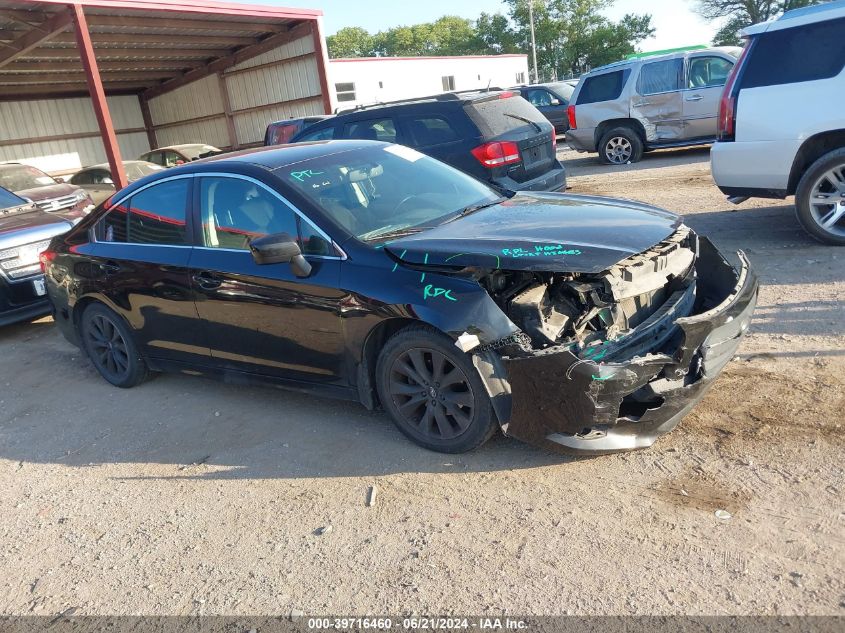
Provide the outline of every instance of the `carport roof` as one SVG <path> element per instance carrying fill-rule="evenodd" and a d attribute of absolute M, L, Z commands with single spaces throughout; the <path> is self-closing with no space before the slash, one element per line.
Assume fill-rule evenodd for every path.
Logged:
<path fill-rule="evenodd" d="M 87 96 L 89 92 L 73 29 L 73 5 L 81 5 L 84 9 L 105 92 L 109 94 L 143 94 L 152 97 L 204 76 L 221 70 L 308 33 L 309 23 L 321 16 L 322 11 L 197 0 L 189 2 L 166 0 L 0 0 L 0 99 L 15 99 L 75 96 Z"/>

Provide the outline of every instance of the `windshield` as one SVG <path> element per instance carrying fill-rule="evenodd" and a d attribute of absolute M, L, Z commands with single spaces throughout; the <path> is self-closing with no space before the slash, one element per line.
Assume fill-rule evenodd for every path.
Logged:
<path fill-rule="evenodd" d="M 154 172 L 163 170 L 163 167 L 152 163 L 145 163 L 141 162 L 139 163 L 134 163 L 124 164 L 127 179 L 131 181 L 138 180 Z"/>
<path fill-rule="evenodd" d="M 26 204 L 25 200 L 5 189 L 0 188 L 0 210 L 2 210 L 20 206 Z"/>
<path fill-rule="evenodd" d="M 574 91 L 574 86 L 568 83 L 564 82 L 557 82 L 549 84 L 549 88 L 554 92 L 568 101 L 571 100 L 572 95 Z"/>
<path fill-rule="evenodd" d="M 397 232 L 422 230 L 445 222 L 469 207 L 493 203 L 501 197 L 484 184 L 453 168 L 414 150 L 400 145 L 381 145 L 347 151 L 311 159 L 287 166 L 276 172 L 284 181 L 319 207 L 330 217 L 358 238 L 368 242 L 378 242 Z"/>
<path fill-rule="evenodd" d="M 54 179 L 36 168 L 24 165 L 15 165 L 13 166 L 3 166 L 0 170 L 0 185 L 3 187 L 12 191 L 18 191 L 57 184 Z"/>

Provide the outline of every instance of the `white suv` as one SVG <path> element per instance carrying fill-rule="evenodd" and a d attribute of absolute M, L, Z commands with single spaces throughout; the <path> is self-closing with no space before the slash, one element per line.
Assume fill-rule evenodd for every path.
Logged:
<path fill-rule="evenodd" d="M 749 41 L 725 86 L 720 105 L 718 142 L 711 149 L 711 168 L 716 185 L 736 203 L 751 197 L 783 198 L 795 194 L 798 220 L 811 236 L 828 244 L 845 245 L 845 0 L 789 11 L 777 20 L 751 26 L 742 33 Z"/>

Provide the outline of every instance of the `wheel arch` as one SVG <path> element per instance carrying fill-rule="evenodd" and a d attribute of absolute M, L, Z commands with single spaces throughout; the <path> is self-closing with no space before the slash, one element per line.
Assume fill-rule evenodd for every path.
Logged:
<path fill-rule="evenodd" d="M 639 135 L 641 141 L 646 144 L 646 132 L 644 127 L 641 122 L 633 118 L 619 118 L 603 121 L 595 128 L 594 139 L 596 148 L 600 151 L 600 141 L 604 134 L 609 130 L 615 127 L 626 127 L 630 128 Z"/>
<path fill-rule="evenodd" d="M 837 129 L 824 132 L 814 135 L 805 140 L 796 154 L 790 173 L 787 189 L 787 195 L 795 195 L 798 185 L 803 175 L 812 164 L 824 155 L 837 149 L 845 148 L 845 129 Z"/>
<path fill-rule="evenodd" d="M 379 353 L 389 339 L 399 332 L 411 326 L 422 326 L 435 327 L 423 321 L 407 317 L 393 317 L 381 321 L 371 328 L 365 338 L 361 351 L 356 373 L 356 384 L 360 401 L 367 409 L 372 410 L 379 406 L 377 391 L 375 387 L 376 369 Z"/>

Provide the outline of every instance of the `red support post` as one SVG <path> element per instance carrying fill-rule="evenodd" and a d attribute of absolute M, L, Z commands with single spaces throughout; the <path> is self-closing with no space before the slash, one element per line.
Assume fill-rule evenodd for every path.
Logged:
<path fill-rule="evenodd" d="M 113 181 L 117 189 L 123 188 L 128 184 L 112 120 L 110 114 L 86 19 L 81 4 L 73 4 L 75 33 L 78 47 L 86 78 L 90 95 L 104 145 Z"/>

